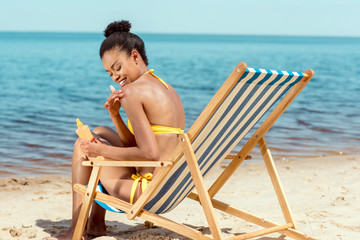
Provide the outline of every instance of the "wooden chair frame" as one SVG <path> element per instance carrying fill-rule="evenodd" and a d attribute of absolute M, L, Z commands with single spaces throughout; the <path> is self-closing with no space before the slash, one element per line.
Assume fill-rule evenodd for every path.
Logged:
<path fill-rule="evenodd" d="M 244 63 L 239 63 L 187 133 L 179 134 L 179 143 L 167 161 L 158 162 L 144 161 L 113 161 L 100 156 L 95 159 L 83 162 L 83 166 L 92 166 L 92 171 L 87 188 L 80 184 L 74 184 L 73 189 L 84 196 L 83 202 L 73 237 L 73 240 L 79 240 L 83 234 L 93 199 L 101 201 L 124 211 L 130 220 L 139 217 L 145 220 L 193 239 L 224 239 L 213 209 L 222 211 L 260 226 L 265 229 L 228 238 L 236 240 L 247 239 L 275 232 L 297 239 L 316 239 L 296 230 L 296 226 L 284 192 L 271 154 L 265 139 L 265 134 L 310 80 L 314 74 L 312 70 L 306 71 L 302 80 L 294 85 L 278 104 L 244 146 L 237 155 L 230 155 L 225 158 L 232 160 L 211 187 L 207 190 L 195 155 L 191 143 L 237 81 L 245 71 L 248 66 Z M 214 199 L 216 194 L 246 158 L 256 145 L 259 146 L 276 194 L 286 223 L 281 225 L 267 220 Z M 204 235 L 199 231 L 142 209 L 152 196 L 171 169 L 184 153 L 197 193 L 191 192 L 188 197 L 200 203 L 206 217 L 212 236 Z M 102 166 L 112 166 L 116 167 L 133 166 L 162 167 L 146 190 L 133 205 L 106 194 L 95 191 L 99 180 L 100 171 Z"/>

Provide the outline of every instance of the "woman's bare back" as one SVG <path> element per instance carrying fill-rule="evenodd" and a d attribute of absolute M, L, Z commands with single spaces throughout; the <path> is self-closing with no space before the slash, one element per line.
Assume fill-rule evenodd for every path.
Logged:
<path fill-rule="evenodd" d="M 124 96 L 128 92 L 138 95 L 136 99 L 142 103 L 145 114 L 150 124 L 185 129 L 185 116 L 184 109 L 179 96 L 170 84 L 165 85 L 153 76 L 149 74 L 143 76 L 136 81 L 124 87 Z M 155 135 L 159 149 L 160 155 L 159 161 L 165 160 L 174 149 L 178 142 L 176 134 L 157 134 Z M 139 168 L 138 170 L 140 174 L 144 174 L 149 171 L 154 171 L 150 168 Z"/>

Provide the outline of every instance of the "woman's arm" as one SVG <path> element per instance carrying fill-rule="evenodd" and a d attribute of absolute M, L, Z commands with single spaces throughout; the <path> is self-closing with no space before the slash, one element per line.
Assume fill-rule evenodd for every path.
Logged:
<path fill-rule="evenodd" d="M 155 161 L 159 160 L 160 154 L 158 145 L 150 124 L 143 108 L 141 91 L 137 91 L 135 88 L 127 87 L 121 100 L 122 105 L 132 124 L 134 132 L 134 137 L 136 141 L 136 146 L 132 147 L 116 147 L 98 143 L 92 143 L 88 141 L 81 141 L 82 149 L 87 156 L 91 157 L 102 156 L 116 160 L 135 160 L 139 161 L 144 160 L 149 161 Z"/>
<path fill-rule="evenodd" d="M 80 145 L 82 149 L 86 156 L 90 157 L 94 157 L 101 156 L 114 160 L 125 161 L 157 161 L 160 159 L 156 155 L 148 152 L 143 152 L 137 147 L 117 147 L 99 143 L 95 143 L 81 139 Z"/>
<path fill-rule="evenodd" d="M 136 143 L 134 135 L 130 132 L 126 125 L 123 121 L 119 113 L 116 115 L 110 115 L 115 127 L 121 142 L 123 143 L 124 147 L 129 147 L 136 146 Z"/>
<path fill-rule="evenodd" d="M 121 98 L 123 97 L 123 93 L 122 90 L 118 90 L 120 91 L 113 91 L 112 93 L 107 100 L 107 101 L 104 105 L 104 106 L 109 112 L 109 114 L 113 122 L 121 142 L 122 142 L 125 147 L 137 146 L 136 145 L 135 139 L 133 135 L 129 130 L 123 121 L 119 113 L 119 110 L 121 106 Z"/>

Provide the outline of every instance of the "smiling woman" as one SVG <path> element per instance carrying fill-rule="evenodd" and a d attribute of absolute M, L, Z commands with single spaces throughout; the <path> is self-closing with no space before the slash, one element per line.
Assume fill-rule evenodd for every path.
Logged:
<path fill-rule="evenodd" d="M 185 126 L 185 119 L 184 108 L 178 95 L 171 85 L 166 83 L 147 68 L 148 62 L 143 41 L 137 36 L 129 32 L 131 26 L 128 21 L 112 22 L 105 30 L 105 39 L 100 48 L 100 56 L 106 71 L 112 78 L 112 80 L 120 85 L 122 89 L 111 93 L 104 106 L 108 111 L 116 129 L 116 132 L 109 128 L 103 126 L 95 128 L 93 132 L 95 138 L 94 142 L 79 139 L 75 142 L 72 161 L 72 179 L 73 183 L 87 184 L 91 173 L 91 168 L 82 166 L 82 161 L 86 161 L 90 157 L 102 156 L 116 160 L 159 161 L 165 160 L 176 146 L 178 141 L 175 133 L 181 133 Z M 100 177 L 101 185 L 111 195 L 131 203 L 138 199 L 144 188 L 140 179 L 145 178 L 148 182 L 157 172 L 157 168 L 145 167 L 138 168 L 130 167 L 103 167 Z M 94 202 L 86 230 L 83 235 L 86 239 L 87 235 L 98 236 L 106 235 L 105 216 L 105 210 Z M 78 217 L 83 197 L 73 192 L 73 203 L 72 224 L 69 230 L 51 239 L 71 239 Z M 129 129 L 124 123 L 119 113 L 122 105 L 129 119 Z"/>

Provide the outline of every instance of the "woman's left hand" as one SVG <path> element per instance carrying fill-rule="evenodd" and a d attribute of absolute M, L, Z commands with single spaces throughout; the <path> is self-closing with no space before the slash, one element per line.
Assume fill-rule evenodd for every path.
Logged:
<path fill-rule="evenodd" d="M 91 142 L 92 141 L 85 140 L 80 138 L 79 140 L 80 142 L 80 147 L 84 154 L 88 157 L 96 157 L 101 155 L 101 150 L 103 146 L 104 145 L 99 138 L 95 138 L 95 140 Z"/>
<path fill-rule="evenodd" d="M 119 112 L 121 105 L 121 99 L 123 96 L 123 94 L 122 89 L 118 90 L 116 90 L 114 86 L 110 85 L 111 92 L 112 92 L 108 98 L 104 106 L 109 112 L 110 116 L 115 116 L 119 114 Z M 126 85 L 125 81 L 124 80 L 120 86 L 122 87 Z"/>

